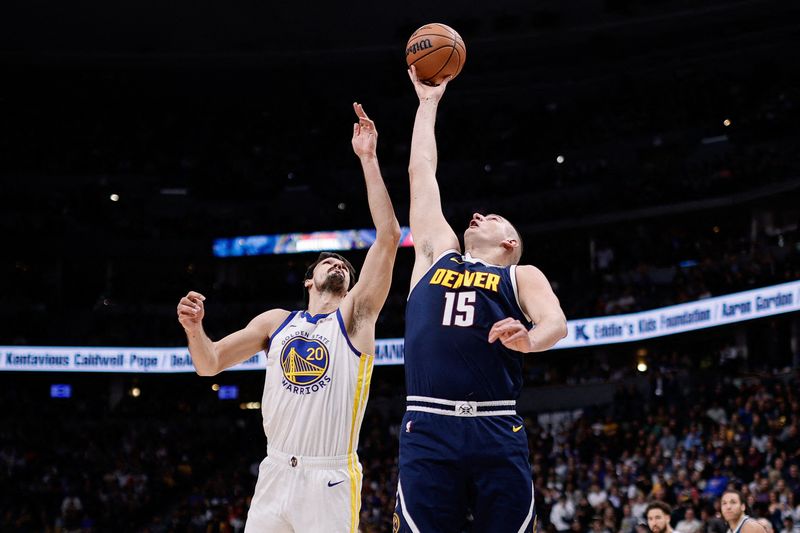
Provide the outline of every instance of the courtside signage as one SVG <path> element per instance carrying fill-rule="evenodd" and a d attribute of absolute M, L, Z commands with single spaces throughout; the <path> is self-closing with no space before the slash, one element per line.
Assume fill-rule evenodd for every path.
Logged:
<path fill-rule="evenodd" d="M 568 321 L 568 336 L 555 346 L 560 349 L 611 344 L 649 339 L 796 311 L 800 310 L 800 280 L 778 285 L 636 313 Z"/>
<path fill-rule="evenodd" d="M 587 347 L 643 340 L 786 313 L 800 310 L 800 280 L 793 282 L 631 314 L 568 321 L 568 336 L 557 344 L 554 349 Z M 160 373 L 194 372 L 194 368 L 187 348 L 143 348 L 0 346 L 0 371 L 47 371 Z M 398 365 L 404 362 L 404 344 L 402 338 L 376 340 L 375 365 Z M 266 368 L 266 356 L 263 351 L 230 370 L 262 370 Z"/>

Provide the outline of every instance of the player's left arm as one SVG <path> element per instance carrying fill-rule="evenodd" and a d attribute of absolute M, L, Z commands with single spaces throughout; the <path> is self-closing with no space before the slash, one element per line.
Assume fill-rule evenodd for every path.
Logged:
<path fill-rule="evenodd" d="M 539 269 L 531 265 L 525 265 L 516 267 L 516 278 L 520 305 L 523 311 L 536 326 L 529 330 L 520 321 L 510 317 L 495 323 L 490 330 L 488 338 L 489 342 L 501 341 L 506 347 L 523 353 L 540 352 L 547 350 L 567 335 L 567 322 L 564 314 L 548 280 Z"/>
<path fill-rule="evenodd" d="M 401 234 L 400 227 L 381 173 L 376 152 L 378 134 L 374 123 L 366 114 L 360 104 L 353 104 L 359 122 L 354 125 L 352 142 L 354 151 L 360 160 L 366 184 L 369 208 L 376 231 L 376 239 L 367 253 L 358 281 L 342 302 L 341 309 L 348 333 L 355 345 L 372 350 L 374 343 L 374 325 L 387 297 L 391 284 L 393 267 Z"/>

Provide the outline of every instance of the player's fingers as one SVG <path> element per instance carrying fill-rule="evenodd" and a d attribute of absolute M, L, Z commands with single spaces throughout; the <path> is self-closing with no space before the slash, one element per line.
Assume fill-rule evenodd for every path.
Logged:
<path fill-rule="evenodd" d="M 516 342 L 523 339 L 527 333 L 524 331 L 519 331 L 507 337 L 502 340 L 503 344 L 507 346 Z"/>
<path fill-rule="evenodd" d="M 368 117 L 363 109 L 362 105 L 356 102 L 353 103 L 354 110 L 360 121 L 365 119 L 368 120 Z"/>
<path fill-rule="evenodd" d="M 187 306 L 191 308 L 199 308 L 198 304 L 194 301 L 187 297 L 185 297 L 180 300 L 179 305 L 183 305 Z"/>
<path fill-rule="evenodd" d="M 503 319 L 496 322 L 494 324 L 492 327 L 495 328 L 501 327 L 510 323 L 513 322 L 514 319 L 510 317 Z"/>
<path fill-rule="evenodd" d="M 178 308 L 178 314 L 188 316 L 197 316 L 199 309 L 194 307 L 182 304 Z"/>
<path fill-rule="evenodd" d="M 452 76 L 447 76 L 439 82 L 437 86 L 440 87 L 440 90 L 443 91 L 445 90 L 447 85 L 452 78 Z"/>
<path fill-rule="evenodd" d="M 198 298 L 191 298 L 185 297 L 180 301 L 183 303 L 192 307 L 200 307 L 204 304 L 201 302 L 203 301 Z"/>
<path fill-rule="evenodd" d="M 519 331 L 518 327 L 514 324 L 509 324 L 498 327 L 498 333 L 501 337 L 506 338 L 510 335 L 517 333 Z"/>
<path fill-rule="evenodd" d="M 519 332 L 526 331 L 523 325 L 517 321 L 513 323 L 503 326 L 503 331 L 506 336 L 513 335 Z"/>
<path fill-rule="evenodd" d="M 490 343 L 493 342 L 499 338 L 502 326 L 504 326 L 511 318 L 507 318 L 494 323 L 490 330 L 488 336 L 488 340 Z"/>
<path fill-rule="evenodd" d="M 190 291 L 187 295 L 188 298 L 192 299 L 196 298 L 202 301 L 203 301 L 207 298 L 200 293 L 195 291 Z"/>
<path fill-rule="evenodd" d="M 353 132 L 354 136 L 358 136 L 360 133 L 360 127 L 358 123 L 354 123 L 353 126 Z"/>
<path fill-rule="evenodd" d="M 514 320 L 512 317 L 508 317 L 497 321 L 494 325 L 503 325 L 510 322 Z"/>

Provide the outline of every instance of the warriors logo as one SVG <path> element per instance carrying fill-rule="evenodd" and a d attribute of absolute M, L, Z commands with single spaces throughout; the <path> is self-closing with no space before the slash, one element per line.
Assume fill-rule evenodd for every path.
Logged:
<path fill-rule="evenodd" d="M 323 378 L 328 368 L 330 358 L 328 350 L 319 340 L 314 340 L 303 337 L 296 337 L 287 343 L 282 350 L 280 362 L 285 379 L 289 383 L 296 386 L 307 387 L 315 384 Z"/>
<path fill-rule="evenodd" d="M 400 528 L 400 521 L 399 517 L 397 513 L 394 513 L 392 519 L 392 529 L 393 533 L 398 533 Z"/>

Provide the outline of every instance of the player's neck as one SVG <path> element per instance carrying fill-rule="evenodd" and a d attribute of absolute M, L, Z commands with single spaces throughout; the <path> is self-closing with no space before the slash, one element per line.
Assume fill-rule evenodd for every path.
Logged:
<path fill-rule="evenodd" d="M 308 309 L 308 313 L 313 316 L 321 314 L 328 314 L 334 312 L 339 306 L 343 298 L 342 295 L 329 292 L 324 292 L 310 295 Z"/>
<path fill-rule="evenodd" d="M 485 248 L 474 246 L 465 249 L 465 254 L 469 254 L 470 258 L 480 260 L 491 265 L 505 265 L 507 260 L 503 251 L 498 251 L 497 247 Z"/>
<path fill-rule="evenodd" d="M 732 521 L 727 521 L 728 527 L 729 525 L 730 530 L 735 532 L 740 523 L 744 517 L 744 513 L 740 515 L 734 520 Z"/>

